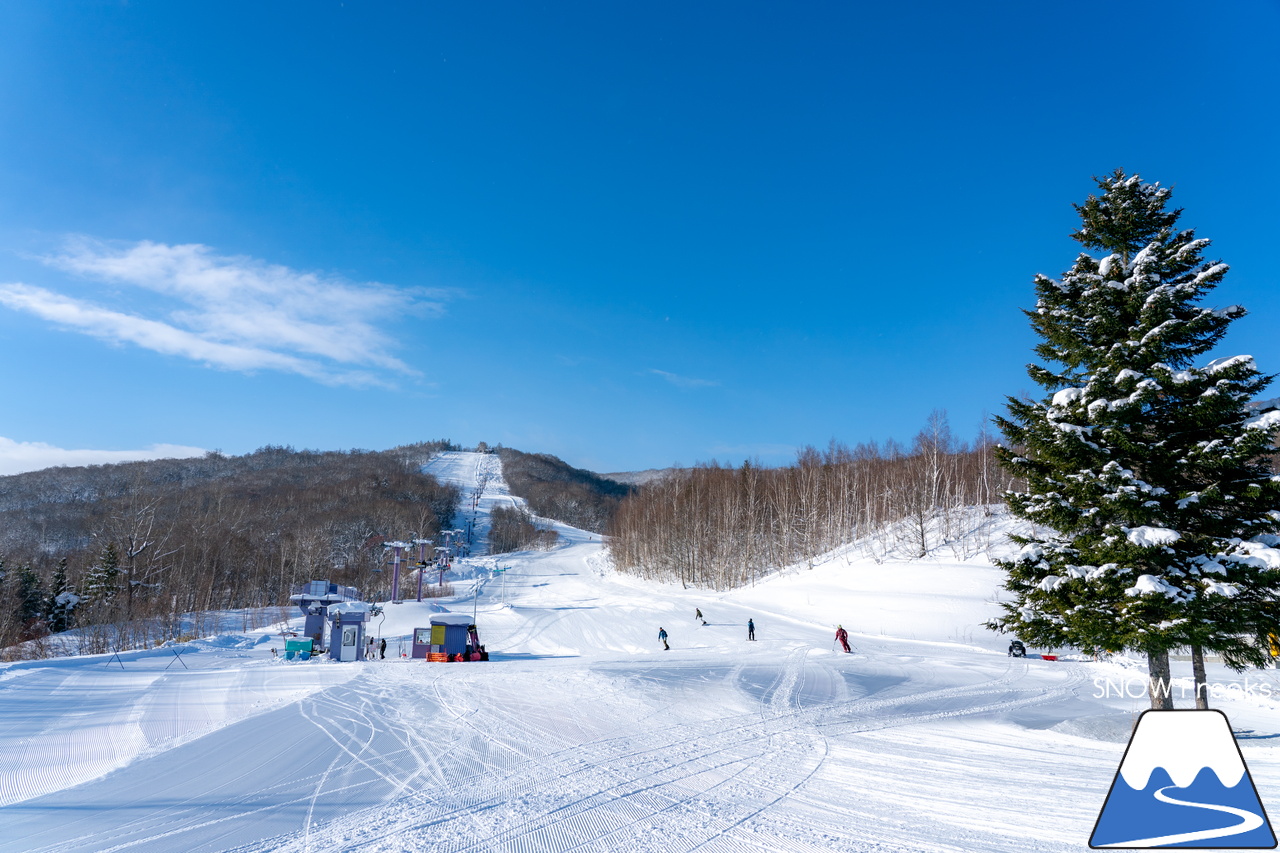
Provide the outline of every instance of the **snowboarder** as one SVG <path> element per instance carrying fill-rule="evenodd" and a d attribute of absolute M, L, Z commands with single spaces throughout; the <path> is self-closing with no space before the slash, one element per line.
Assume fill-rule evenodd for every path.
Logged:
<path fill-rule="evenodd" d="M 699 608 L 695 610 L 695 616 L 696 620 L 705 624 L 705 620 L 701 611 Z"/>
<path fill-rule="evenodd" d="M 667 640 L 668 635 L 664 628 L 660 627 L 658 637 L 662 642 L 664 646 L 664 650 L 669 650 L 669 646 Z"/>
<path fill-rule="evenodd" d="M 749 619 L 748 624 L 748 637 L 749 641 L 755 641 L 755 628 L 754 624 L 753 619 Z"/>
<path fill-rule="evenodd" d="M 851 653 L 851 648 L 848 642 L 846 630 L 840 625 L 838 625 L 835 637 L 837 641 L 841 644 L 845 653 Z"/>
<path fill-rule="evenodd" d="M 385 659 L 386 648 L 387 646 L 386 640 L 387 639 L 383 638 L 380 643 L 380 659 Z"/>

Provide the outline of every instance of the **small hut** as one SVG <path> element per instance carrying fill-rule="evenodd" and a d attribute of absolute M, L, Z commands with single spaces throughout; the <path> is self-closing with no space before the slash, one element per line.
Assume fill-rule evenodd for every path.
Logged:
<path fill-rule="evenodd" d="M 364 602 L 354 601 L 346 601 L 328 605 L 327 612 L 331 622 L 329 652 L 332 659 L 340 661 L 355 661 L 364 660 L 366 625 L 370 620 L 372 614 L 370 605 Z"/>
<path fill-rule="evenodd" d="M 293 588 L 290 600 L 297 605 L 306 617 L 303 634 L 313 640 L 313 651 L 319 651 L 324 648 L 323 635 L 327 618 L 327 608 L 333 604 L 345 601 L 357 600 L 361 597 L 355 587 L 343 586 L 324 580 L 314 580 Z"/>
<path fill-rule="evenodd" d="M 487 658 L 479 643 L 477 630 L 473 619 L 466 614 L 454 613 L 439 613 L 431 616 L 430 643 L 426 656 L 429 661 L 478 660 Z M 421 636 L 422 629 L 416 629 L 415 639 Z"/>

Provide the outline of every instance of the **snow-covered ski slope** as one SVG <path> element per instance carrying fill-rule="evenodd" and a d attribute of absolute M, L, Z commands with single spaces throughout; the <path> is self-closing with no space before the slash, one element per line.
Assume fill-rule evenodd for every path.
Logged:
<path fill-rule="evenodd" d="M 390 606 L 380 632 L 388 638 L 388 661 L 346 664 L 273 660 L 271 631 L 220 636 L 188 644 L 180 666 L 170 648 L 122 655 L 124 666 L 91 656 L 0 666 L 0 851 L 662 851 L 1083 851 L 1119 764 L 1130 726 L 1145 699 L 1099 698 L 1095 679 L 1141 677 L 1130 664 L 1008 659 L 1004 640 L 977 627 L 990 614 L 999 574 L 985 563 L 831 561 L 724 595 L 646 583 L 610 571 L 598 536 L 556 524 L 562 543 L 554 551 L 487 556 L 482 548 L 454 574 L 455 598 Z M 1280 701 L 1252 696 L 1223 700 L 1264 804 L 1280 811 Z M 486 664 L 432 664 L 395 658 L 405 638 L 439 606 L 476 615 L 493 660 Z M 482 538 L 489 509 L 512 502 L 493 456 L 450 452 L 434 459 L 428 470 L 462 485 Z M 835 623 L 849 628 L 855 655 L 832 650 Z M 1274 671 L 1249 676 L 1280 694 Z M 488 568 L 509 565 L 503 605 L 503 583 Z M 757 642 L 746 641 L 747 618 L 755 619 Z M 656 638 L 660 626 L 670 634 L 670 652 Z"/>

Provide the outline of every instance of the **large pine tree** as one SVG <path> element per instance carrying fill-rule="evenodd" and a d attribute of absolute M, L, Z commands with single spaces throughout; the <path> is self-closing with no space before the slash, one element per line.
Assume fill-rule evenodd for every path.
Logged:
<path fill-rule="evenodd" d="M 100 610 L 104 610 L 112 605 L 120 589 L 120 561 L 118 549 L 114 542 L 109 542 L 105 545 L 97 565 L 93 566 L 85 573 L 84 588 L 86 601 Z"/>
<path fill-rule="evenodd" d="M 44 602 L 44 618 L 50 632 L 57 633 L 67 630 L 72 626 L 74 619 L 74 612 L 79 603 L 80 598 L 71 587 L 67 577 L 67 560 L 64 558 L 59 561 Z"/>
<path fill-rule="evenodd" d="M 996 419 L 1008 442 L 997 451 L 1001 462 L 1028 485 L 1006 499 L 1015 516 L 1035 523 L 1038 533 L 1014 539 L 1023 546 L 1018 558 L 1002 563 L 1013 599 L 989 626 L 1045 647 L 1075 646 L 1089 653 L 1126 650 L 1147 654 L 1154 689 L 1168 681 L 1168 651 L 1183 646 L 1213 649 L 1233 668 L 1265 664 L 1265 636 L 1280 629 L 1280 544 L 1280 488 L 1266 463 L 1280 419 L 1273 403 L 1252 403 L 1270 382 L 1247 355 L 1194 364 L 1224 338 L 1230 323 L 1246 314 L 1239 305 L 1215 310 L 1198 304 L 1226 275 L 1227 265 L 1201 257 L 1209 242 L 1176 227 L 1182 211 L 1169 208 L 1170 190 L 1118 171 L 1097 181 L 1101 193 L 1076 206 L 1083 224 L 1071 237 L 1102 256 L 1081 253 L 1060 280 L 1036 276 L 1037 305 L 1026 313 L 1041 341 L 1034 351 L 1046 363 L 1029 365 L 1029 376 L 1047 392 L 1041 400 L 1009 399 L 1009 416 Z M 1152 707 L 1171 707 L 1171 698 L 1152 689 Z"/>
<path fill-rule="evenodd" d="M 21 627 L 21 638 L 25 640 L 37 638 L 45 634 L 46 630 L 42 617 L 43 587 L 39 576 L 30 564 L 23 564 L 18 571 L 18 621 Z"/>

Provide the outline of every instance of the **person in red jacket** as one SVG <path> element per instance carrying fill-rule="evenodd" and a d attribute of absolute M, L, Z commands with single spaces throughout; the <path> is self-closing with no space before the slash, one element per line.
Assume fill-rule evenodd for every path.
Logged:
<path fill-rule="evenodd" d="M 844 652 L 849 653 L 852 651 L 848 642 L 848 636 L 846 630 L 840 625 L 838 625 L 835 637 L 839 641 L 843 648 Z"/>

